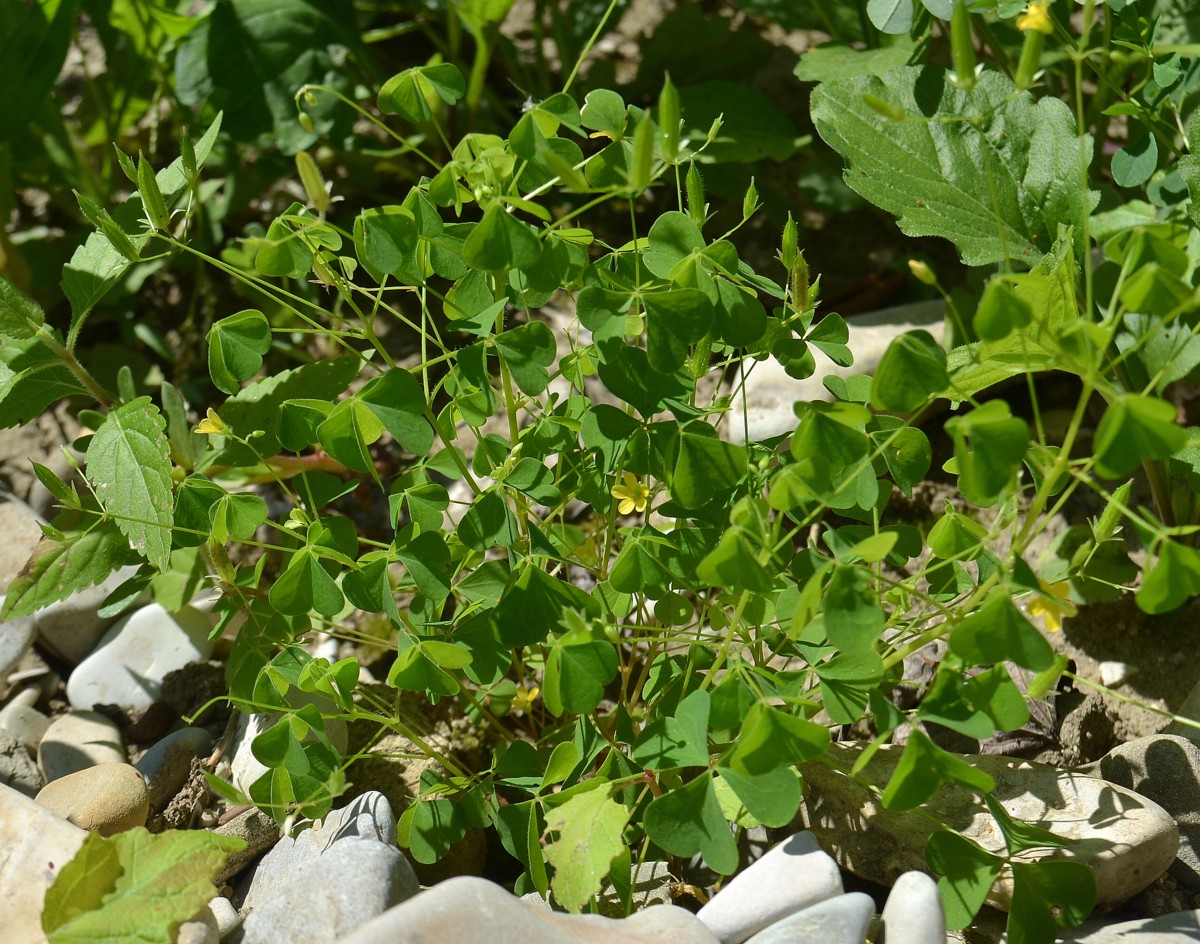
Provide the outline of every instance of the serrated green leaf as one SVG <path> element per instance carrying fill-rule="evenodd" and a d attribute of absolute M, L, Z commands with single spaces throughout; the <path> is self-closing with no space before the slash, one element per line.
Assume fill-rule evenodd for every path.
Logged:
<path fill-rule="evenodd" d="M 1082 186 L 1092 155 L 1091 137 L 1078 134 L 1070 108 L 1051 95 L 1036 100 L 1001 73 L 986 71 L 970 92 L 954 84 L 948 70 L 931 67 L 910 67 L 891 70 L 882 76 L 859 75 L 822 84 L 812 93 L 812 118 L 822 138 L 850 162 L 844 178 L 852 189 L 897 217 L 902 231 L 911 236 L 936 235 L 951 239 L 968 265 L 986 265 L 1010 259 L 1034 262 L 1052 247 L 1060 226 L 1073 226 L 1079 256 L 1084 250 L 1082 221 L 1094 206 L 1098 195 Z M 886 104 L 901 118 L 886 118 L 870 105 L 868 98 Z"/>
<path fill-rule="evenodd" d="M 163 416 L 149 397 L 141 397 L 112 410 L 87 447 L 87 474 L 101 502 L 136 551 L 160 569 L 166 569 L 170 552 L 173 512 L 171 466 Z"/>
<path fill-rule="evenodd" d="M 38 303 L 26 295 L 4 276 L 0 275 L 0 334 L 7 338 L 22 339 L 33 337 L 38 329 L 45 321 L 44 312 Z"/>
<path fill-rule="evenodd" d="M 225 393 L 233 394 L 239 390 L 241 382 L 253 376 L 262 365 L 262 357 L 271 347 L 271 328 L 263 313 L 255 309 L 245 309 L 215 323 L 207 335 L 209 372 L 216 386 Z"/>
<path fill-rule="evenodd" d="M 106 839 L 95 833 L 89 835 L 74 859 L 64 866 L 47 892 L 41 925 L 51 944 L 95 944 L 98 940 L 118 944 L 173 944 L 178 926 L 196 915 L 216 893 L 212 881 L 225 865 L 228 855 L 246 847 L 243 839 L 201 830 L 173 830 L 153 835 L 139 826 Z"/>
<path fill-rule="evenodd" d="M 610 787 L 603 785 L 574 795 L 564 803 L 546 812 L 546 830 L 559 835 L 544 846 L 545 859 L 555 870 L 551 883 L 556 902 L 572 913 L 577 913 L 598 894 L 616 856 L 627 848 L 622 834 L 631 814 L 625 807 L 610 798 Z"/>

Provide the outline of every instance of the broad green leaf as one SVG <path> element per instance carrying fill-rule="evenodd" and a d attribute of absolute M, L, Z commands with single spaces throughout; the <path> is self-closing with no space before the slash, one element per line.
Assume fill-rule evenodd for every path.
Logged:
<path fill-rule="evenodd" d="M 1157 558 L 1153 566 L 1146 570 L 1136 597 L 1138 607 L 1148 614 L 1166 613 L 1176 609 L 1192 598 L 1200 594 L 1200 553 L 1195 549 L 1166 538 L 1159 547 Z"/>
<path fill-rule="evenodd" d="M 964 415 L 953 417 L 944 426 L 953 438 L 958 465 L 959 487 L 969 501 L 985 507 L 995 503 L 1013 479 L 1030 445 L 1029 429 L 1025 421 L 1011 415 L 1008 404 L 1001 400 L 992 400 Z"/>
<path fill-rule="evenodd" d="M 286 401 L 280 405 L 277 430 L 280 445 L 291 452 L 299 453 L 319 441 L 318 429 L 332 411 L 335 404 L 327 400 L 294 399 Z"/>
<path fill-rule="evenodd" d="M 684 857 L 702 854 L 707 865 L 719 874 L 730 875 L 736 870 L 738 863 L 737 846 L 714 791 L 711 774 L 706 772 L 683 786 L 674 789 L 653 800 L 646 809 L 643 826 L 651 840 L 671 854 Z"/>
<path fill-rule="evenodd" d="M 544 391 L 549 382 L 548 368 L 557 360 L 557 350 L 554 337 L 550 329 L 542 322 L 534 321 L 494 336 L 493 341 L 518 387 L 526 394 L 535 397 Z"/>
<path fill-rule="evenodd" d="M 741 733 L 733 746 L 722 758 L 722 765 L 744 776 L 762 776 L 774 770 L 818 757 L 826 751 L 830 742 L 829 730 L 823 726 L 792 715 L 759 701 L 751 708 L 743 722 Z"/>
<path fill-rule="evenodd" d="M 844 652 L 859 652 L 873 647 L 883 629 L 886 617 L 879 603 L 879 592 L 872 589 L 871 573 L 862 567 L 839 565 L 834 570 L 826 591 L 824 608 L 825 626 L 830 642 Z"/>
<path fill-rule="evenodd" d="M 591 617 L 600 615 L 600 604 L 596 596 L 590 595 L 566 581 L 551 576 L 537 566 L 528 564 L 515 571 L 493 615 L 498 640 L 510 647 L 533 645 L 559 629 L 564 609 L 576 609 Z M 596 646 L 572 653 L 557 664 L 566 670 L 555 690 L 565 702 L 571 700 L 577 692 L 582 703 L 595 693 L 588 680 L 579 676 L 580 672 L 594 671 L 598 674 L 608 673 L 609 655 Z M 605 641 L 611 653 L 613 644 Z"/>
<path fill-rule="evenodd" d="M 759 776 L 746 776 L 722 765 L 717 771 L 720 779 L 725 782 L 744 806 L 747 812 L 763 825 L 774 828 L 784 826 L 793 821 L 799 808 L 802 797 L 800 782 L 795 771 L 789 768 L 779 768 Z"/>
<path fill-rule="evenodd" d="M 857 416 L 814 407 L 807 410 L 792 441 L 791 452 L 797 461 L 788 468 L 814 496 L 837 510 L 858 506 L 872 507 L 876 498 L 877 486 L 870 459 L 872 448 L 870 440 L 852 421 Z"/>
<path fill-rule="evenodd" d="M 434 662 L 420 646 L 413 645 L 399 653 L 388 674 L 387 683 L 394 688 L 425 693 L 431 696 L 454 696 L 461 690 L 457 680 Z"/>
<path fill-rule="evenodd" d="M 911 27 L 913 15 L 913 0 L 867 0 L 867 14 L 873 25 L 885 34 L 901 35 L 907 33 Z"/>
<path fill-rule="evenodd" d="M 605 686 L 615 677 L 618 665 L 618 655 L 615 647 L 604 635 L 587 632 L 572 632 L 551 643 L 543 685 L 543 697 L 548 710 L 557 717 L 565 710 L 577 714 L 585 714 L 594 710 L 604 696 Z"/>
<path fill-rule="evenodd" d="M 626 807 L 610 798 L 610 788 L 604 783 L 593 789 L 575 794 L 564 803 L 546 812 L 546 832 L 557 833 L 557 838 L 547 842 L 544 851 L 545 859 L 555 870 L 551 884 L 556 902 L 572 913 L 578 913 L 599 893 L 615 857 L 627 847 L 622 835 L 631 813 Z"/>
<path fill-rule="evenodd" d="M 695 288 L 681 287 L 665 292 L 646 293 L 642 298 L 646 314 L 647 349 L 648 361 L 652 368 L 664 374 L 671 374 L 684 364 L 689 344 L 699 341 L 711 331 L 714 315 L 713 303 L 703 292 Z M 701 273 L 700 278 L 707 281 L 709 275 Z"/>
<path fill-rule="evenodd" d="M 664 540 L 653 535 L 634 534 L 625 541 L 609 572 L 609 581 L 614 588 L 623 593 L 633 593 L 663 589 L 671 580 L 672 575 L 665 565 L 658 559 Z"/>
<path fill-rule="evenodd" d="M 222 495 L 209 509 L 213 539 L 220 543 L 224 543 L 231 537 L 236 540 L 246 541 L 252 538 L 258 526 L 266 520 L 268 511 L 265 501 L 257 495 L 240 493 Z"/>
<path fill-rule="evenodd" d="M 371 277 L 382 283 L 384 275 L 396 275 L 406 282 L 421 282 L 416 256 L 419 242 L 417 223 L 410 211 L 400 206 L 386 206 L 365 210 L 354 222 L 354 242 L 357 257 Z"/>
<path fill-rule="evenodd" d="M 483 551 L 494 546 L 511 547 L 517 538 L 517 522 L 510 508 L 498 491 L 492 490 L 477 498 L 465 514 L 459 526 L 458 536 L 464 545 L 474 550 Z"/>
<path fill-rule="evenodd" d="M 1080 925 L 1094 909 L 1096 894 L 1095 877 L 1083 862 L 1057 860 L 1013 863 L 1013 892 L 1006 937 L 1011 944 L 1035 944 L 1056 938 L 1060 930 Z"/>
<path fill-rule="evenodd" d="M 951 650 L 969 665 L 987 665 L 1009 661 L 1035 672 L 1048 668 L 1054 661 L 1053 649 L 1043 636 L 1015 606 L 1008 594 L 992 593 L 979 610 L 965 618 L 950 634 L 949 643 Z"/>
<path fill-rule="evenodd" d="M 671 400 L 685 398 L 691 385 L 682 371 L 671 374 L 664 374 L 651 368 L 645 350 L 625 344 L 619 337 L 597 344 L 601 359 L 597 370 L 601 380 L 610 392 L 636 409 L 644 417 L 648 418 L 661 409 Z"/>
<path fill-rule="evenodd" d="M 50 93 L 68 52 L 78 4 L 69 0 L 44 0 L 36 3 L 7 3 L 0 6 L 0 86 L 8 90 L 7 106 L 0 118 L 0 144 L 11 140 L 21 133 Z"/>
<path fill-rule="evenodd" d="M 927 542 L 933 555 L 944 560 L 974 560 L 984 550 L 987 539 L 987 530 L 973 519 L 947 507 L 944 513 L 936 520 L 927 537 Z"/>
<path fill-rule="evenodd" d="M 968 926 L 978 912 L 1004 864 L 1001 858 L 985 851 L 974 843 L 960 835 L 946 830 L 940 830 L 931 834 L 925 845 L 925 855 L 930 868 L 940 876 L 938 883 L 946 916 L 946 927 L 951 930 L 959 930 Z"/>
<path fill-rule="evenodd" d="M 215 385 L 225 393 L 236 393 L 240 388 L 241 381 L 247 380 L 257 372 L 262 364 L 262 356 L 271 348 L 271 328 L 262 312 L 254 309 L 247 309 L 216 322 L 205 338 L 209 346 L 208 357 L 209 371 Z"/>
<path fill-rule="evenodd" d="M 302 615 L 314 610 L 322 616 L 333 617 L 341 610 L 345 602 L 342 591 L 325 570 L 313 552 L 307 548 L 302 548 L 294 554 L 285 571 L 275 580 L 269 592 L 270 603 L 277 611 L 286 615 Z"/>
<path fill-rule="evenodd" d="M 880 654 L 874 648 L 864 651 L 840 654 L 816 668 L 824 706 L 834 723 L 852 724 L 865 714 L 870 693 L 877 688 L 883 679 L 884 667 Z"/>
<path fill-rule="evenodd" d="M 7 340 L 0 347 L 0 428 L 8 428 L 29 422 L 46 410 L 50 405 L 67 396 L 80 395 L 91 396 L 71 371 L 46 347 L 35 338 L 21 340 Z M 50 329 L 60 343 L 61 339 Z"/>
<path fill-rule="evenodd" d="M 605 137 L 615 141 L 622 137 L 626 119 L 626 106 L 620 95 L 608 89 L 601 88 L 592 91 L 586 97 L 580 113 L 583 127 L 595 132 L 591 137 Z"/>
<path fill-rule="evenodd" d="M 893 69 L 907 65 L 912 53 L 912 45 L 908 43 L 898 43 L 879 48 L 860 50 L 845 44 L 830 42 L 811 48 L 803 54 L 793 71 L 797 78 L 804 82 L 824 82 L 869 74 L 879 76 Z"/>
<path fill-rule="evenodd" d="M 243 839 L 201 830 L 171 830 L 155 835 L 138 826 L 107 839 L 91 832 L 72 861 L 64 865 L 47 892 L 41 923 L 50 944 L 92 944 L 100 940 L 116 944 L 173 944 L 178 926 L 196 915 L 216 893 L 212 882 L 226 863 L 227 856 L 246 847 Z"/>
<path fill-rule="evenodd" d="M 410 68 L 388 79 L 381 88 L 378 97 L 378 106 L 384 114 L 395 114 L 414 124 L 431 119 L 434 115 L 431 102 L 438 100 L 448 105 L 456 103 L 466 92 L 466 82 L 459 68 L 449 62 Z"/>
<path fill-rule="evenodd" d="M 0 274 L 0 334 L 6 338 L 17 339 L 32 338 L 36 333 L 38 328 L 45 323 L 45 315 L 40 305 L 24 293 L 5 277 Z"/>
<path fill-rule="evenodd" d="M 410 576 L 423 596 L 439 605 L 444 602 L 450 592 L 450 576 L 448 569 L 451 559 L 451 554 L 441 533 L 434 531 L 428 531 L 417 536 L 395 552 L 408 571 Z"/>
<path fill-rule="evenodd" d="M 771 589 L 773 582 L 772 574 L 758 560 L 760 552 L 749 539 L 744 528 L 735 526 L 726 530 L 715 548 L 696 565 L 696 576 L 708 585 L 721 587 L 735 592 L 744 590 L 759 593 L 766 593 Z"/>
<path fill-rule="evenodd" d="M 916 714 L 923 721 L 932 722 L 951 729 L 971 738 L 982 739 L 989 737 L 993 732 L 993 720 L 983 711 L 973 704 L 966 691 L 966 684 L 960 674 L 954 671 L 944 670 L 937 673 L 934 682 L 923 698 Z"/>
<path fill-rule="evenodd" d="M 166 568 L 170 552 L 173 511 L 171 466 L 165 432 L 165 419 L 149 397 L 140 397 L 112 410 L 92 438 L 87 449 L 87 474 L 101 502 L 136 551 L 161 570 Z"/>
<path fill-rule="evenodd" d="M 677 767 L 707 767 L 710 760 L 707 731 L 710 700 L 706 692 L 698 691 L 688 696 L 680 705 L 675 716 L 661 715 L 648 724 L 634 743 L 631 755 L 637 764 L 651 770 L 661 770 Z"/>
<path fill-rule="evenodd" d="M 750 163 L 761 161 L 785 161 L 810 140 L 799 133 L 788 113 L 779 107 L 768 90 L 758 90 L 746 82 L 722 78 L 679 87 L 684 133 L 694 144 L 707 143 L 705 147 L 694 154 L 695 162 L 709 164 Z M 674 67 L 674 51 L 666 62 Z M 713 129 L 718 117 L 720 122 L 714 135 Z"/>
<path fill-rule="evenodd" d="M 910 498 L 914 486 L 924 479 L 931 465 L 932 451 L 928 437 L 918 428 L 902 425 L 870 432 L 872 442 L 880 451 L 894 483 Z M 880 423 L 886 419 L 881 417 Z"/>
<path fill-rule="evenodd" d="M 562 501 L 562 492 L 555 484 L 555 472 L 543 462 L 528 456 L 521 458 L 505 478 L 504 483 L 508 486 L 516 489 L 539 503 L 553 507 Z"/>
<path fill-rule="evenodd" d="M 473 228 L 463 245 L 463 255 L 469 266 L 485 271 L 494 272 L 509 268 L 521 268 L 535 264 L 541 254 L 541 243 L 533 229 L 510 214 L 500 204 L 495 203 L 486 210 L 482 219 Z"/>
<path fill-rule="evenodd" d="M 253 755 L 269 770 L 252 784 L 249 791 L 252 800 L 280 821 L 284 820 L 290 811 L 298 807 L 315 818 L 321 818 L 330 810 L 333 798 L 344 789 L 345 782 L 339 754 L 329 741 L 320 711 L 311 703 L 289 714 L 255 738 L 251 745 Z"/>
<path fill-rule="evenodd" d="M 301 237 L 295 223 L 281 217 L 271 221 L 265 239 L 255 256 L 254 264 L 259 274 L 270 277 L 305 278 L 312 268 L 313 251 Z M 288 215 L 301 209 L 297 204 L 288 210 Z"/>
<path fill-rule="evenodd" d="M 1130 139 L 1113 154 L 1111 160 L 1111 170 L 1114 182 L 1120 187 L 1129 188 L 1139 187 L 1149 181 L 1157 169 L 1159 154 L 1156 136 L 1142 129 L 1138 129 L 1131 134 Z"/>
<path fill-rule="evenodd" d="M 875 373 L 872 385 L 871 402 L 876 409 L 900 413 L 908 413 L 918 409 L 945 390 L 949 380 L 946 370 L 946 353 L 928 332 L 923 330 L 913 330 L 893 339 L 885 352 Z"/>
<path fill-rule="evenodd" d="M 1187 432 L 1175 422 L 1176 407 L 1168 401 L 1134 394 L 1125 394 L 1109 405 L 1096 431 L 1093 442 L 1097 473 L 1107 478 L 1123 478 L 1142 462 L 1168 458 L 1187 443 Z"/>
<path fill-rule="evenodd" d="M 351 397 L 339 402 L 317 429 L 318 438 L 323 448 L 329 455 L 349 468 L 362 472 L 374 471 L 374 462 L 369 447 L 379 440 L 385 429 L 383 422 L 369 406 L 356 397 Z"/>
<path fill-rule="evenodd" d="M 672 497 L 686 508 L 698 508 L 710 501 L 714 496 L 733 488 L 746 472 L 748 460 L 745 448 L 721 440 L 711 426 L 701 421 L 694 421 L 681 426 L 673 444 L 674 461 L 668 484 Z"/>
<path fill-rule="evenodd" d="M 1015 329 L 1028 325 L 1033 318 L 1032 307 L 1011 286 L 1001 279 L 993 279 L 987 285 L 973 318 L 973 327 L 982 341 L 1001 341 Z"/>
<path fill-rule="evenodd" d="M 935 792 L 943 780 L 952 780 L 970 789 L 989 791 L 994 788 L 994 781 L 990 776 L 940 748 L 918 729 L 914 728 L 882 796 L 882 804 L 888 811 L 899 812 L 912 809 L 926 802 Z"/>
<path fill-rule="evenodd" d="M 352 62 L 362 51 L 351 7 L 340 0 L 321 5 L 299 0 L 233 0 L 218 5 L 180 42 L 173 67 L 179 100 L 185 105 L 224 109 L 227 117 L 225 131 L 240 142 L 253 143 L 267 137 L 288 155 L 312 145 L 321 135 L 350 130 L 351 117 L 334 95 L 316 92 L 314 104 L 303 104 L 311 123 L 308 130 L 297 121 L 296 90 L 307 83 L 328 86 L 343 95 L 353 95 L 353 75 L 346 63 L 348 53 Z"/>
<path fill-rule="evenodd" d="M 401 447 L 416 456 L 424 456 L 433 445 L 433 431 L 425 417 L 427 404 L 419 382 L 404 368 L 394 368 L 367 382 L 358 394 L 358 398 L 378 419 Z"/>
<path fill-rule="evenodd" d="M 820 135 L 849 162 L 844 179 L 857 193 L 896 216 L 902 231 L 911 236 L 937 235 L 952 240 L 968 265 L 984 265 L 1015 259 L 1028 263 L 1038 260 L 1054 244 L 1060 226 L 1075 226 L 1076 256 L 1084 250 L 1082 221 L 1096 203 L 1097 195 L 1082 185 L 1093 153 L 1091 137 L 1078 134 L 1070 108 L 1053 96 L 1036 99 L 999 72 L 984 72 L 971 92 L 954 84 L 949 71 L 932 67 L 898 68 L 881 76 L 861 75 L 822 84 L 812 93 L 812 117 Z M 885 117 L 871 105 L 881 102 L 894 117 Z"/>
<path fill-rule="evenodd" d="M 768 325 L 766 309 L 754 294 L 743 290 L 726 279 L 718 279 L 716 283 L 718 291 L 718 301 L 714 309 L 714 334 L 724 343 L 736 347 L 752 345 L 763 337 Z M 817 327 L 824 324 L 834 316 L 827 316 Z"/>

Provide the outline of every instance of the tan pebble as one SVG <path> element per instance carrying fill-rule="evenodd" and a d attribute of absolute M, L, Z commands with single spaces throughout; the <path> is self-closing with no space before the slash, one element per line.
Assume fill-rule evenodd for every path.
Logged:
<path fill-rule="evenodd" d="M 149 811 L 149 794 L 144 778 L 132 765 L 119 763 L 104 763 L 66 776 L 52 782 L 42 789 L 35 798 L 42 805 L 81 828 L 97 831 L 104 837 L 129 829 L 145 825 Z"/>

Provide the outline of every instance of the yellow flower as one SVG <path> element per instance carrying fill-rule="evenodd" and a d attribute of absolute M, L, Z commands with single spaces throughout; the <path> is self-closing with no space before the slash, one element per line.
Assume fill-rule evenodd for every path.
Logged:
<path fill-rule="evenodd" d="M 1053 32 L 1053 24 L 1049 14 L 1050 0 L 1036 0 L 1028 5 L 1025 12 L 1018 16 L 1016 20 L 1017 28 L 1024 31 L 1035 30 L 1044 34 L 1049 34 Z"/>
<path fill-rule="evenodd" d="M 623 484 L 614 485 L 610 494 L 615 498 L 620 500 L 618 508 L 620 514 L 627 515 L 635 511 L 640 513 L 645 511 L 649 496 L 649 488 L 638 481 L 632 473 L 626 471 L 623 475 Z"/>
<path fill-rule="evenodd" d="M 528 688 L 523 687 L 519 688 L 513 698 L 511 705 L 512 711 L 529 711 L 536 700 L 540 692 L 539 686 L 532 686 Z"/>
<path fill-rule="evenodd" d="M 200 434 L 205 435 L 220 435 L 228 432 L 228 428 L 214 410 L 211 407 L 207 409 L 206 417 L 198 425 L 195 431 Z"/>
<path fill-rule="evenodd" d="M 1077 607 L 1069 599 L 1069 582 L 1064 580 L 1048 585 L 1039 580 L 1042 590 L 1028 605 L 1027 610 L 1030 616 L 1042 616 L 1046 629 L 1050 632 L 1057 632 L 1061 630 L 1064 617 L 1073 617 L 1077 615 Z"/>

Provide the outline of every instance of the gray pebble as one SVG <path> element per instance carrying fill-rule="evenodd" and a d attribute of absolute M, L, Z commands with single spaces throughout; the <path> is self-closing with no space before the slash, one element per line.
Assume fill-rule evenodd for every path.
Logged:
<path fill-rule="evenodd" d="M 1200 910 L 1175 912 L 1152 919 L 1140 919 L 1106 925 L 1101 921 L 1090 921 L 1073 930 L 1064 932 L 1060 940 L 1065 944 L 1193 944 L 1200 939 Z"/>
<path fill-rule="evenodd" d="M 746 944 L 863 944 L 874 913 L 874 903 L 870 896 L 860 892 L 853 892 L 827 900 L 789 916 L 751 937 Z"/>
<path fill-rule="evenodd" d="M 843 888 L 840 871 L 832 858 L 822 850 L 811 832 L 799 832 L 780 843 L 732 879 L 698 912 L 698 916 L 724 944 L 739 944 L 761 930 L 789 915 L 842 893 Z"/>
<path fill-rule="evenodd" d="M 189 776 L 192 761 L 199 756 L 206 756 L 211 751 L 212 739 L 208 732 L 201 728 L 186 727 L 169 735 L 156 743 L 134 765 L 145 778 L 149 792 L 151 811 L 157 812 L 164 808 L 180 789 Z"/>
<path fill-rule="evenodd" d="M 542 906 L 526 904 L 495 883 L 471 876 L 461 876 L 444 881 L 391 909 L 341 940 L 337 944 L 397 944 L 414 941 L 423 944 L 584 944 L 720 944 L 719 939 L 691 913 L 672 905 L 653 906 L 628 918 L 616 919 L 595 915 L 567 915 L 550 912 Z"/>
<path fill-rule="evenodd" d="M 943 944 L 946 939 L 945 915 L 937 882 L 924 872 L 910 871 L 900 876 L 891 889 L 882 913 L 881 929 L 875 940 L 877 944 Z"/>
<path fill-rule="evenodd" d="M 43 785 L 41 775 L 26 748 L 20 741 L 6 732 L 0 730 L 0 783 L 10 787 L 31 798 L 35 797 Z"/>
<path fill-rule="evenodd" d="M 38 763 L 47 784 L 62 777 L 102 763 L 124 763 L 127 759 L 119 730 L 114 722 L 105 716 L 93 711 L 73 711 L 53 719 L 39 746 Z"/>
<path fill-rule="evenodd" d="M 274 883 L 269 896 L 254 906 L 243 922 L 242 944 L 322 944 L 340 940 L 350 932 L 415 894 L 420 890 L 411 868 L 404 856 L 394 845 L 352 836 L 340 839 L 305 865 L 289 873 L 287 881 Z"/>
<path fill-rule="evenodd" d="M 32 617 L 21 617 L 0 623 L 0 692 L 7 686 L 6 679 L 30 649 L 36 636 L 36 627 Z M 0 594 L 0 604 L 3 604 L 4 596 Z"/>
<path fill-rule="evenodd" d="M 36 756 L 38 748 L 50 724 L 50 718 L 27 703 L 12 701 L 0 710 L 0 728 L 22 743 L 31 756 Z M 36 696 L 37 689 L 26 689 Z"/>

